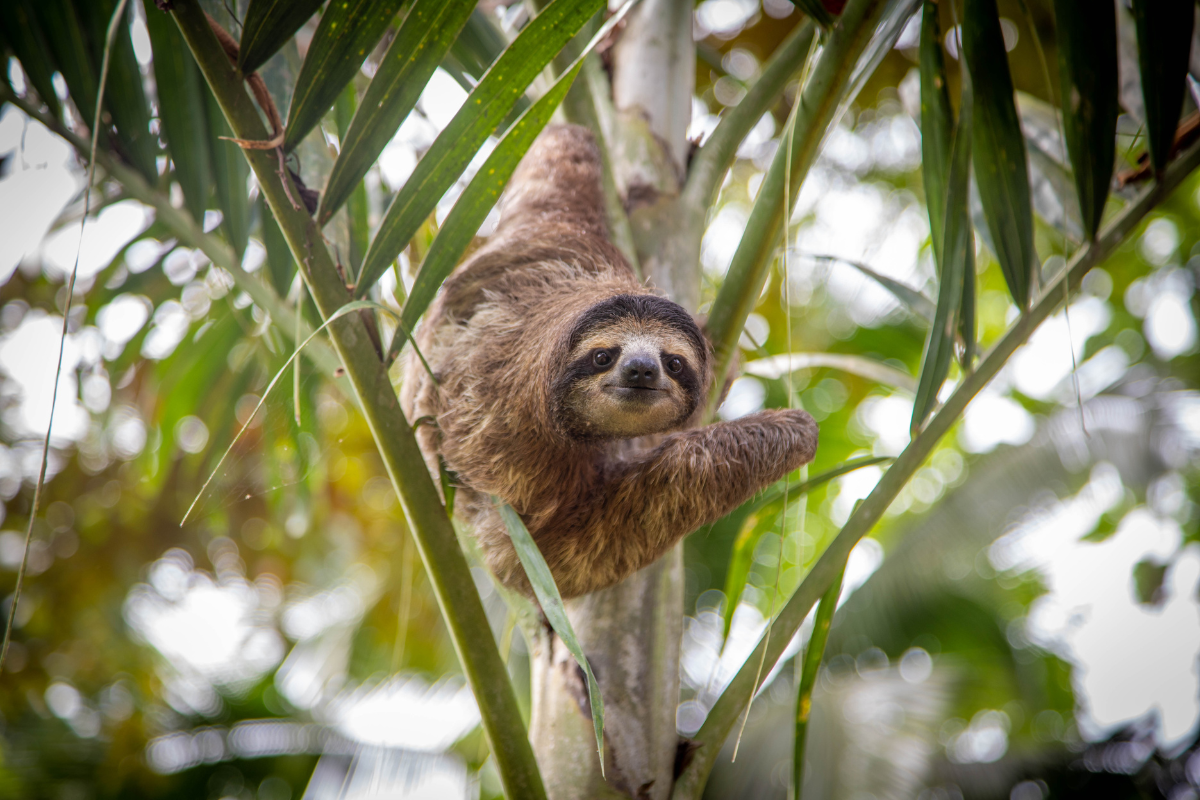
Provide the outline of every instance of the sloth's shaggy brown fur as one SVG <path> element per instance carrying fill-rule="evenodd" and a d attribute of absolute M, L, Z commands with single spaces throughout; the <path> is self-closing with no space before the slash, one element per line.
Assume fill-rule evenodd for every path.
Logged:
<path fill-rule="evenodd" d="M 767 410 L 735 420 L 666 435 L 653 449 L 630 447 L 629 439 L 686 427 L 698 415 L 712 378 L 707 343 L 686 311 L 643 287 L 607 236 L 598 152 L 588 131 L 571 125 L 547 128 L 509 183 L 497 232 L 456 270 L 429 311 L 416 339 L 439 382 L 435 384 L 415 357 L 410 360 L 401 400 L 410 420 L 431 416 L 437 424 L 419 427 L 420 445 L 436 475 L 438 454 L 460 480 L 455 509 L 472 524 L 489 566 L 503 583 L 529 593 L 529 585 L 507 533 L 488 495 L 498 496 L 521 514 L 566 598 L 608 587 L 655 561 L 687 533 L 726 514 L 758 490 L 814 458 L 818 427 L 809 415 L 799 410 Z M 662 362 L 655 391 L 639 391 L 614 382 L 627 365 L 621 353 L 639 348 Z M 603 349 L 621 362 L 597 366 Z"/>

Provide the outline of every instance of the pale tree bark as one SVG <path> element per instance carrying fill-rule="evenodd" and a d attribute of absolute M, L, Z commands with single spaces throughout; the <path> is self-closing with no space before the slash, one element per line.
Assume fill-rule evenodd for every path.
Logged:
<path fill-rule="evenodd" d="M 533 707 L 530 736 L 551 799 L 558 800 L 625 796 L 648 800 L 663 800 L 671 795 L 678 742 L 676 727 L 683 606 L 682 544 L 664 558 L 614 587 L 566 603 L 568 614 L 600 684 L 606 710 L 605 777 L 601 776 L 583 678 L 562 643 L 544 633 L 537 635 L 532 656 Z M 568 114 L 599 132 L 609 154 L 612 182 L 628 217 L 613 224 L 617 233 L 629 229 L 644 278 L 694 313 L 699 303 L 698 232 L 687 228 L 690 216 L 679 213 L 679 197 L 686 175 L 687 137 L 695 75 L 691 0 L 645 0 L 633 11 L 613 53 L 612 88 L 599 68 L 586 72 L 581 90 L 588 95 L 586 111 Z"/>

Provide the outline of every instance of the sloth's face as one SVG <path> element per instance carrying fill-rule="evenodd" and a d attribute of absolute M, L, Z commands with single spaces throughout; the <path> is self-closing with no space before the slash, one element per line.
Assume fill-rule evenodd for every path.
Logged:
<path fill-rule="evenodd" d="M 558 413 L 567 430 L 579 438 L 629 438 L 662 432 L 682 426 L 700 404 L 707 382 L 707 357 L 698 330 L 681 330 L 676 321 L 627 316 L 588 328 L 573 340 L 565 370 L 556 385 Z"/>

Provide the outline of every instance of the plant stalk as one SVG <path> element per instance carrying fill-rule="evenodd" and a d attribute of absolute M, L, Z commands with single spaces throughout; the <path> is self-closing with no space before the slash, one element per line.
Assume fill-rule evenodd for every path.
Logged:
<path fill-rule="evenodd" d="M 342 360 L 384 464 L 400 500 L 463 669 L 473 691 L 507 796 L 515 798 L 545 798 L 545 791 L 521 717 L 516 698 L 458 540 L 423 460 L 411 427 L 402 412 L 375 343 L 360 314 L 348 314 L 330 325 L 334 347 Z M 340 278 L 313 218 L 293 198 L 299 195 L 273 151 L 243 150 L 264 195 L 290 247 L 320 312 L 327 319 L 353 298 Z M 176 0 L 172 13 L 232 129 L 239 139 L 259 141 L 270 138 L 237 72 L 220 46 L 197 0 Z"/>
<path fill-rule="evenodd" d="M 938 443 L 962 415 L 970 401 L 994 378 L 1013 354 L 1060 305 L 1071 289 L 1077 288 L 1088 271 L 1104 261 L 1155 206 L 1168 196 L 1200 163 L 1200 143 L 1195 144 L 1168 166 L 1160 181 L 1144 190 L 1137 198 L 1118 213 L 1095 240 L 1079 248 L 1066 267 L 1042 292 L 1031 309 L 1025 313 L 965 378 L 921 432 L 906 447 L 865 500 L 857 508 L 789 600 L 774 622 L 775 631 L 768 644 L 761 640 L 714 705 L 695 739 L 700 746 L 690 764 L 683 770 L 676 783 L 672 798 L 683 800 L 700 797 L 705 782 L 722 744 L 754 690 L 754 671 L 766 643 L 766 663 L 774 664 L 821 594 L 830 586 L 858 541 L 869 532 Z"/>

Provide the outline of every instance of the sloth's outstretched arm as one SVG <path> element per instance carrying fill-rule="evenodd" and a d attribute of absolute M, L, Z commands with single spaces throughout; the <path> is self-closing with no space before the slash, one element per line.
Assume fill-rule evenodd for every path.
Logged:
<path fill-rule="evenodd" d="M 564 596 L 574 596 L 609 586 L 657 560 L 684 535 L 727 514 L 759 490 L 814 459 L 819 429 L 809 413 L 797 410 L 767 410 L 740 419 L 673 434 L 642 459 L 619 465 L 604 487 L 586 522 L 560 535 L 551 534 L 539 542 Z"/>

